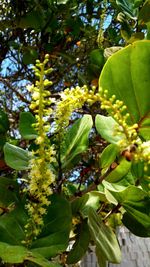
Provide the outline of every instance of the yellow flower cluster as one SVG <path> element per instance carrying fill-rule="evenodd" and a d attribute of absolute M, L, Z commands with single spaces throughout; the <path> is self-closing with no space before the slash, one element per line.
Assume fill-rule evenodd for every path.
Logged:
<path fill-rule="evenodd" d="M 134 150 L 133 152 L 132 158 L 136 161 L 143 161 L 144 163 L 145 169 L 146 171 L 149 163 L 150 165 L 150 142 L 142 142 L 142 141 L 138 135 L 138 124 L 136 123 L 132 125 L 129 125 L 128 122 L 130 115 L 127 111 L 127 107 L 124 105 L 123 101 L 117 100 L 116 101 L 116 96 L 114 95 L 109 98 L 108 95 L 108 91 L 101 88 L 100 88 L 99 92 L 96 95 L 99 100 L 101 103 L 101 107 L 102 109 L 106 109 L 109 113 L 118 123 L 118 127 L 114 130 L 114 134 L 124 134 L 125 137 L 118 142 L 118 146 L 119 146 L 121 151 L 126 150 L 124 149 Z"/>
<path fill-rule="evenodd" d="M 139 145 L 134 156 L 134 158 L 136 161 L 140 161 L 143 160 L 144 162 L 144 170 L 147 171 L 148 169 L 148 165 L 150 165 L 150 141 L 147 141 L 142 143 L 141 141 L 140 147 Z"/>
<path fill-rule="evenodd" d="M 115 95 L 108 97 L 108 91 L 101 88 L 99 90 L 96 94 L 95 87 L 92 87 L 90 91 L 86 86 L 81 87 L 77 86 L 76 88 L 70 89 L 66 89 L 61 95 L 61 101 L 57 104 L 56 111 L 56 120 L 55 118 L 56 123 L 57 131 L 63 134 L 63 129 L 68 126 L 70 117 L 73 111 L 82 107 L 85 102 L 91 105 L 96 102 L 101 102 L 101 109 L 106 109 L 109 113 L 118 123 L 118 127 L 114 129 L 114 134 L 119 134 L 125 137 L 117 143 L 121 150 L 122 151 L 131 147 L 134 145 L 136 148 L 133 155 L 134 160 L 141 160 L 148 163 L 145 164 L 150 164 L 150 151 L 147 147 L 147 142 L 143 144 L 141 140 L 138 135 L 138 124 L 136 123 L 132 125 L 128 125 L 128 120 L 130 115 L 127 111 L 127 107 L 124 105 L 123 101 L 117 100 Z"/>
<path fill-rule="evenodd" d="M 67 127 L 69 123 L 69 119 L 73 111 L 77 109 L 81 108 L 86 101 L 89 95 L 87 86 L 79 87 L 78 85 L 77 87 L 70 89 L 68 88 L 64 90 L 61 94 L 61 100 L 57 103 L 56 110 L 55 120 L 56 124 L 56 131 L 61 133 L 62 134 L 63 134 L 63 130 Z"/>
<path fill-rule="evenodd" d="M 101 103 L 101 107 L 102 109 L 106 109 L 113 118 L 117 121 L 119 125 L 117 129 L 114 130 L 119 134 L 123 134 L 122 133 L 125 135 L 125 139 L 119 141 L 118 145 L 123 149 L 133 144 L 137 144 L 138 145 L 140 141 L 138 137 L 137 128 L 138 130 L 138 124 L 129 125 L 127 122 L 130 115 L 131 114 L 127 113 L 127 108 L 121 100 L 116 100 L 116 96 L 114 95 L 109 98 L 108 95 L 108 91 L 101 88 L 100 87 L 99 94 Z"/>
<path fill-rule="evenodd" d="M 56 122 L 57 128 L 62 130 L 66 127 L 67 127 L 69 123 L 69 119 L 73 111 L 77 109 L 82 107 L 85 102 L 87 102 L 90 106 L 94 103 L 99 101 L 101 104 L 101 109 L 106 109 L 111 115 L 117 121 L 119 125 L 118 129 L 116 129 L 118 133 L 124 133 L 126 137 L 125 140 L 123 140 L 118 144 L 124 148 L 134 143 L 136 139 L 137 141 L 137 131 L 138 125 L 136 124 L 129 126 L 126 122 L 129 116 L 129 114 L 123 111 L 126 111 L 126 107 L 123 103 L 123 101 L 118 100 L 117 101 L 115 96 L 113 95 L 110 99 L 108 96 L 108 92 L 107 90 L 103 91 L 101 88 L 98 93 L 95 93 L 95 87 L 92 87 L 90 91 L 86 86 L 81 87 L 81 89 L 78 85 L 76 88 L 70 89 L 72 90 L 67 89 L 62 93 L 61 94 L 61 101 L 57 104 L 56 113 Z"/>
<path fill-rule="evenodd" d="M 35 74 L 39 80 L 37 81 L 35 86 L 33 85 L 28 88 L 32 95 L 32 99 L 30 107 L 33 111 L 35 113 L 36 123 L 33 125 L 37 132 L 37 137 L 35 142 L 38 146 L 37 150 L 32 152 L 32 158 L 30 162 L 29 184 L 27 189 L 29 197 L 29 200 L 26 206 L 30 219 L 25 227 L 26 237 L 25 243 L 30 244 L 33 238 L 35 238 L 40 233 L 43 223 L 43 215 L 46 214 L 48 204 L 50 204 L 49 197 L 52 193 L 51 185 L 54 183 L 55 178 L 53 173 L 50 168 L 50 164 L 55 160 L 55 154 L 54 147 L 50 146 L 49 141 L 47 136 L 47 132 L 49 129 L 47 118 L 53 111 L 50 109 L 46 110 L 46 106 L 52 103 L 51 99 L 46 99 L 50 96 L 50 92 L 46 90 L 47 86 L 52 84 L 49 80 L 45 79 L 45 75 L 53 70 L 51 69 L 45 71 L 45 66 L 48 61 L 48 56 L 46 56 L 44 62 L 42 63 L 38 60 L 34 68 Z"/>

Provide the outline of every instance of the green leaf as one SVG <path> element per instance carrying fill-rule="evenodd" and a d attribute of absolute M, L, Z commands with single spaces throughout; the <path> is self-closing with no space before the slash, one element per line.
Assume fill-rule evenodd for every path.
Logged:
<path fill-rule="evenodd" d="M 89 209 L 88 223 L 91 235 L 92 238 L 95 243 L 97 252 L 99 250 L 104 259 L 108 260 L 109 262 L 116 263 L 120 263 L 121 261 L 121 254 L 120 249 L 118 244 L 117 239 L 114 233 L 111 229 L 111 228 L 105 225 L 102 220 L 100 216 L 101 215 L 97 215 L 96 211 L 91 208 L 92 209 Z"/>
<path fill-rule="evenodd" d="M 147 229 L 150 229 L 150 215 L 149 217 L 150 211 L 150 199 L 148 193 L 139 188 L 138 188 L 135 186 L 129 186 L 124 190 L 120 192 L 111 191 L 111 192 L 118 202 L 119 203 L 121 204 L 130 216 L 135 220 L 136 220 Z"/>
<path fill-rule="evenodd" d="M 105 194 L 105 195 L 109 203 L 111 203 L 115 205 L 119 204 L 118 203 L 116 199 L 114 197 L 110 192 L 110 191 L 105 188 L 105 192 L 104 190 Z"/>
<path fill-rule="evenodd" d="M 105 180 L 109 182 L 116 183 L 114 182 L 118 182 L 126 175 L 127 175 L 130 170 L 131 166 L 131 162 L 126 160 L 124 157 L 120 162 L 118 166 L 108 174 Z"/>
<path fill-rule="evenodd" d="M 24 139 L 31 140 L 36 138 L 37 137 L 37 133 L 35 129 L 33 128 L 32 124 L 36 122 L 35 117 L 31 114 L 33 113 L 27 112 L 21 112 L 20 115 L 19 126 L 19 130 L 21 135 Z"/>
<path fill-rule="evenodd" d="M 17 26 L 20 28 L 24 28 L 41 29 L 43 27 L 44 23 L 45 23 L 43 14 L 40 9 L 38 10 L 32 10 L 32 11 L 27 13 L 24 17 L 21 17 Z"/>
<path fill-rule="evenodd" d="M 3 148 L 6 142 L 6 134 L 4 133 L 0 133 L 0 150 L 3 150 Z"/>
<path fill-rule="evenodd" d="M 50 201 L 51 199 L 51 203 L 48 209 L 47 215 L 45 217 L 43 230 L 38 239 L 33 242 L 31 247 L 32 251 L 38 253 L 47 258 L 55 257 L 58 254 L 62 252 L 67 248 L 69 240 L 69 236 L 71 224 L 71 208 L 69 203 L 66 199 L 61 196 L 55 194 L 51 196 Z"/>
<path fill-rule="evenodd" d="M 0 240 L 1 242 L 5 242 L 10 244 L 13 245 L 21 245 L 22 240 L 25 238 L 24 227 L 27 222 L 28 217 L 24 210 L 20 205 L 19 203 L 15 203 L 14 205 L 14 209 L 11 211 L 7 213 L 6 213 L 0 217 L 0 233 L 1 231 Z"/>
<path fill-rule="evenodd" d="M 126 15 L 133 19 L 136 19 L 137 18 L 138 10 L 139 9 L 135 8 L 135 3 L 138 1 L 136 0 L 116 0 L 116 2 L 117 4 Z"/>
<path fill-rule="evenodd" d="M 141 186 L 144 191 L 149 192 L 149 186 L 150 182 L 149 175 L 145 175 L 139 180 L 141 181 L 139 181 Z"/>
<path fill-rule="evenodd" d="M 28 254 L 28 250 L 25 247 L 21 246 L 12 246 L 6 243 L 4 243 L 0 242 L 0 258 L 6 263 L 13 263 L 15 264 L 24 262 L 24 261 L 26 258 Z"/>
<path fill-rule="evenodd" d="M 9 127 L 9 122 L 7 114 L 2 110 L 0 108 L 0 133 L 6 133 L 8 131 Z"/>
<path fill-rule="evenodd" d="M 128 44 L 131 44 L 136 41 L 145 39 L 145 34 L 142 32 L 136 32 L 138 33 L 133 33 L 128 41 Z"/>
<path fill-rule="evenodd" d="M 85 194 L 81 197 L 80 198 L 76 198 L 71 204 L 72 210 L 73 215 L 77 215 L 79 212 L 85 219 L 88 215 L 88 212 L 89 208 L 92 208 L 96 210 L 100 207 L 100 201 L 104 201 L 106 200 L 103 193 L 103 195 L 100 193 L 102 192 L 92 191 Z"/>
<path fill-rule="evenodd" d="M 109 145 L 103 150 L 101 155 L 100 156 L 100 161 L 99 159 L 100 165 L 100 167 L 103 168 L 107 168 L 114 162 L 119 151 L 119 147 L 118 146 L 114 144 L 111 144 Z"/>
<path fill-rule="evenodd" d="M 16 181 L 13 180 L 5 177 L 0 177 L 0 207 L 6 207 L 14 203 L 16 200 L 19 190 L 18 191 L 19 187 L 19 186 Z"/>
<path fill-rule="evenodd" d="M 130 213 L 125 212 L 123 216 L 123 217 L 122 221 L 125 226 L 135 235 L 142 237 L 150 237 L 150 228 L 147 228 L 143 226 L 144 225 L 140 223 L 129 214 Z"/>
<path fill-rule="evenodd" d="M 104 256 L 102 252 L 96 247 L 95 253 L 96 252 L 97 259 L 99 266 L 100 267 L 107 267 L 107 260 Z"/>
<path fill-rule="evenodd" d="M 57 263 L 51 262 L 53 261 L 49 261 L 45 258 L 40 255 L 41 254 L 30 252 L 32 251 L 29 251 L 28 256 L 27 255 L 26 260 L 30 261 L 31 262 L 35 263 L 40 266 L 43 267 L 60 267 L 63 266 Z"/>
<path fill-rule="evenodd" d="M 105 195 L 108 201 L 113 204 L 116 205 L 118 204 L 118 202 L 111 192 L 111 191 L 115 191 L 116 192 L 121 191 L 125 189 L 125 186 L 119 185 L 116 183 L 110 183 L 104 180 L 102 183 L 104 185 L 104 189 Z"/>
<path fill-rule="evenodd" d="M 24 150 L 23 149 L 16 146 L 12 145 L 8 143 L 6 143 L 4 147 L 4 151 L 5 161 L 7 164 L 7 165 L 16 170 L 25 170 L 29 169 L 29 161 L 30 159 L 28 151 Z"/>
<path fill-rule="evenodd" d="M 67 0 L 57 0 L 57 4 L 59 5 L 61 4 L 65 4 L 69 1 Z"/>
<path fill-rule="evenodd" d="M 24 64 L 28 65 L 29 64 L 34 64 L 36 59 L 38 58 L 38 52 L 35 50 L 37 49 L 29 48 L 25 50 L 23 54 L 22 60 Z"/>
<path fill-rule="evenodd" d="M 121 134 L 117 135 L 116 130 L 119 126 L 117 122 L 111 117 L 108 117 L 101 115 L 98 114 L 97 116 L 96 114 L 95 125 L 98 132 L 102 137 L 103 138 L 107 141 L 113 144 L 117 144 L 118 142 L 119 141 L 125 137 L 124 134 L 120 135 Z"/>
<path fill-rule="evenodd" d="M 92 123 L 93 124 L 91 115 L 84 115 L 83 118 L 77 120 L 70 129 L 69 128 L 65 135 L 65 136 L 61 150 L 61 156 L 62 168 L 69 168 L 69 167 L 74 165 L 74 160 L 78 160 L 77 156 L 82 153 L 87 149 L 88 145 L 88 139 L 89 133 L 92 127 Z"/>
<path fill-rule="evenodd" d="M 80 212 L 84 218 L 88 216 L 89 209 L 92 208 L 95 210 L 98 210 L 96 209 L 100 208 L 101 193 L 96 191 L 92 191 L 90 192 L 89 192 L 82 196 L 84 197 L 81 198 L 81 202 L 82 200 L 84 204 L 81 206 L 80 211 Z M 85 200 L 86 198 L 86 202 Z"/>
<path fill-rule="evenodd" d="M 150 132 L 149 128 L 150 124 L 144 125 L 146 120 L 149 118 L 150 110 L 149 100 L 150 98 L 150 75 L 149 77 L 150 63 L 149 59 L 150 57 L 150 41 L 138 41 L 116 53 L 108 59 L 101 73 L 99 83 L 101 87 L 108 90 L 108 96 L 116 95 L 116 98 L 123 101 L 126 106 L 131 118 L 130 120 L 130 124 L 139 123 L 139 131 L 143 138 L 147 139 L 147 133 Z"/>
<path fill-rule="evenodd" d="M 105 181 L 105 180 L 101 183 L 105 186 L 103 187 L 110 191 L 118 192 L 119 191 L 124 191 L 122 190 L 126 189 L 126 187 L 122 185 L 120 185 L 116 183 L 111 183 L 107 181 Z"/>
<path fill-rule="evenodd" d="M 99 67 L 100 71 L 104 64 L 104 51 L 101 49 L 95 49 L 93 50 L 92 50 L 89 56 L 89 59 L 90 63 L 95 65 Z"/>
<path fill-rule="evenodd" d="M 28 261 L 33 262 L 43 267 L 60 267 L 60 265 L 55 263 L 50 262 L 44 258 L 40 255 L 39 254 L 30 252 L 28 249 L 22 246 L 12 246 L 6 243 L 0 242 L 0 258 L 1 258 L 3 262 L 7 263 L 18 264 L 28 260 Z"/>
<path fill-rule="evenodd" d="M 143 179 L 144 175 L 144 162 L 136 162 L 132 163 L 132 166 L 131 171 L 133 175 L 134 175 L 136 179 Z"/>
<path fill-rule="evenodd" d="M 143 136 L 145 140 L 150 140 L 150 128 L 149 130 L 150 124 L 150 119 L 148 118 L 146 118 L 141 122 L 139 130 L 139 135 Z"/>
<path fill-rule="evenodd" d="M 51 203 L 48 209 L 47 213 L 44 218 L 44 226 L 42 232 L 35 241 L 34 240 L 31 246 L 31 252 L 37 254 L 41 255 L 41 257 L 49 258 L 54 257 L 58 254 L 64 251 L 68 247 L 69 241 L 69 237 L 71 226 L 71 221 L 72 217 L 70 204 L 66 199 L 61 196 L 57 195 L 52 195 L 50 199 Z M 25 233 L 24 228 L 28 221 L 28 217 L 24 209 L 21 205 L 21 202 L 18 200 L 15 204 L 16 207 L 11 212 L 3 214 L 0 218 L 0 233 L 1 231 L 0 240 L 1 242 L 5 242 L 11 245 L 21 245 L 23 240 L 25 239 Z"/>
<path fill-rule="evenodd" d="M 78 262 L 84 255 L 86 252 L 87 251 L 90 240 L 90 235 L 88 226 L 86 221 L 84 221 L 78 226 L 77 230 L 77 234 L 75 242 L 72 249 L 71 250 L 68 255 L 67 260 L 67 264 L 74 264 Z"/>
<path fill-rule="evenodd" d="M 86 193 L 84 196 L 75 198 L 76 199 L 71 202 L 72 213 L 74 216 L 78 214 L 76 213 L 79 213 L 82 209 L 88 200 L 89 197 Z"/>
<path fill-rule="evenodd" d="M 149 0 L 145 1 L 145 2 L 143 6 L 140 10 L 138 18 L 138 22 L 142 24 L 150 22 L 150 0 Z"/>

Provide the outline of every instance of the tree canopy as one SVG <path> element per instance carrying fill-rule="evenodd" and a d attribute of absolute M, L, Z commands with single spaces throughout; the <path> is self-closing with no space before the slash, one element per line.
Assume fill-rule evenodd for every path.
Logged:
<path fill-rule="evenodd" d="M 150 101 L 150 80 L 149 76 L 150 68 L 150 36 L 149 32 L 150 18 L 150 0 L 136 0 L 105 0 L 101 1 L 95 0 L 25 0 L 3 0 L 0 4 L 0 150 L 0 250 L 1 266 L 31 266 L 54 267 L 67 266 L 71 264 L 76 265 L 86 252 L 90 244 L 94 244 L 98 262 L 100 267 L 106 267 L 106 262 L 121 263 L 121 254 L 115 231 L 117 226 L 123 224 L 134 234 L 143 237 L 150 237 L 150 200 L 149 196 L 150 180 Z"/>

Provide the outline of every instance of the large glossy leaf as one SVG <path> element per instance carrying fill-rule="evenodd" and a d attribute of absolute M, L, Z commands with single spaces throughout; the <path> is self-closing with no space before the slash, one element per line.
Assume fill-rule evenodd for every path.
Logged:
<path fill-rule="evenodd" d="M 150 131 L 149 126 L 150 124 L 145 125 L 145 121 L 149 118 L 150 110 L 150 106 L 149 102 L 150 96 L 150 75 L 149 77 L 150 69 L 150 60 L 149 62 L 150 54 L 150 41 L 138 41 L 116 53 L 111 57 L 109 58 L 104 67 L 101 74 L 99 83 L 100 87 L 108 90 L 108 96 L 116 95 L 117 99 L 122 100 L 126 106 L 131 118 L 130 123 L 139 123 L 139 131 L 142 136 L 146 139 L 148 134 Z"/>
<path fill-rule="evenodd" d="M 150 198 L 147 192 L 143 191 L 142 189 L 138 188 L 135 186 L 130 186 L 125 189 L 125 190 L 118 192 L 112 190 L 111 193 L 116 199 L 124 208 L 131 217 L 135 220 L 136 220 L 147 229 L 150 229 Z"/>
<path fill-rule="evenodd" d="M 110 183 L 104 180 L 102 183 L 104 185 L 104 189 L 105 195 L 107 199 L 109 202 L 115 204 L 113 205 L 117 205 L 118 203 L 118 202 L 111 192 L 112 191 L 116 191 L 116 192 L 124 190 L 126 187 L 121 185 L 119 185 L 116 183 Z"/>
<path fill-rule="evenodd" d="M 144 177 L 144 162 L 135 162 L 131 164 L 133 165 L 132 166 L 131 171 L 133 176 L 137 179 L 143 179 Z"/>
<path fill-rule="evenodd" d="M 63 266 L 59 264 L 52 261 L 50 261 L 45 258 L 39 254 L 38 253 L 34 253 L 30 251 L 29 250 L 28 255 L 26 259 L 27 260 L 33 263 L 35 263 L 40 266 L 43 267 L 61 267 Z"/>
<path fill-rule="evenodd" d="M 89 208 L 92 208 L 96 210 L 100 207 L 100 201 L 105 201 L 105 199 L 104 195 L 99 192 L 95 191 L 92 191 L 85 194 L 81 197 L 74 200 L 71 205 L 72 207 L 72 211 L 73 215 L 75 215 L 79 213 L 85 218 L 88 216 L 88 212 Z"/>
<path fill-rule="evenodd" d="M 103 256 L 103 260 L 105 259 L 113 263 L 120 263 L 121 259 L 121 254 L 118 242 L 117 243 L 117 239 L 114 233 L 111 229 L 111 228 L 105 225 L 102 220 L 99 214 L 98 216 L 95 210 L 91 208 L 92 209 L 89 209 L 88 223 L 91 235 L 92 238 L 96 246 L 97 251 L 99 250 L 100 252 Z"/>
<path fill-rule="evenodd" d="M 40 255 L 35 253 L 33 253 L 26 248 L 22 246 L 13 246 L 6 243 L 0 242 L 0 258 L 1 258 L 3 262 L 8 263 L 17 264 L 25 262 L 23 261 L 28 261 L 33 262 L 40 266 L 45 267 L 61 267 L 59 266 L 61 265 L 50 262 L 44 258 Z"/>
<path fill-rule="evenodd" d="M 10 211 L 7 213 L 6 213 L 0 217 L 0 240 L 1 242 L 5 242 L 11 245 L 21 245 L 22 240 L 25 238 L 24 227 L 27 222 L 28 217 L 23 208 L 17 203 L 15 203 L 13 208 L 12 206 L 12 211 Z"/>
<path fill-rule="evenodd" d="M 22 246 L 12 246 L 6 243 L 0 242 L 0 258 L 6 263 L 22 263 L 26 258 L 28 254 L 28 252 L 26 248 Z"/>
<path fill-rule="evenodd" d="M 69 240 L 69 236 L 71 224 L 71 208 L 68 201 L 64 198 L 58 195 L 52 195 L 50 201 L 51 199 L 51 204 L 48 208 L 48 212 L 44 219 L 44 227 L 42 232 L 38 238 L 32 244 L 31 249 L 33 253 L 37 253 L 47 258 L 53 257 L 67 248 Z M 22 240 L 26 239 L 25 238 L 24 228 L 27 223 L 28 217 L 20 202 L 15 203 L 14 210 L 5 214 L 0 217 L 0 241 L 7 243 L 11 245 L 22 245 Z"/>
<path fill-rule="evenodd" d="M 90 240 L 90 235 L 88 226 L 86 221 L 84 221 L 78 226 L 77 230 L 77 234 L 75 242 L 73 246 L 73 247 L 69 253 L 67 258 L 67 262 L 68 264 L 72 264 L 76 263 L 83 257 L 86 252 L 87 251 Z"/>
<path fill-rule="evenodd" d="M 6 211 L 12 208 L 15 202 L 18 201 L 17 196 L 18 198 L 19 190 L 19 186 L 15 180 L 4 177 L 1 177 L 0 180 L 0 208 L 1 212 L 5 212 L 5 207 L 6 209 Z"/>
<path fill-rule="evenodd" d="M 123 216 L 123 217 L 122 221 L 125 226 L 135 235 L 142 237 L 150 237 L 150 227 L 148 228 L 145 227 L 130 215 L 129 213 L 125 212 Z"/>
<path fill-rule="evenodd" d="M 144 137 L 146 140 L 150 140 L 150 118 L 144 118 L 143 122 L 142 123 L 139 128 L 140 135 Z"/>
<path fill-rule="evenodd" d="M 88 143 L 88 139 L 89 133 L 93 125 L 92 118 L 90 115 L 84 115 L 83 118 L 77 120 L 73 125 L 67 132 L 64 139 L 62 148 L 61 149 L 61 156 L 62 168 L 66 168 L 70 166 L 73 166 L 75 158 L 76 160 L 77 158 L 77 156 L 82 153 L 87 149 Z"/>
<path fill-rule="evenodd" d="M 42 232 L 38 239 L 34 241 L 31 247 L 32 251 L 40 254 L 47 258 L 53 257 L 67 248 L 69 240 L 69 236 L 71 224 L 71 208 L 68 201 L 64 198 L 62 196 L 56 195 L 52 195 L 51 200 L 51 204 L 48 208 L 48 212 L 45 218 L 44 223 L 44 227 Z"/>
<path fill-rule="evenodd" d="M 96 251 L 95 249 L 98 265 L 99 263 L 99 267 L 107 267 L 107 260 L 101 251 L 96 247 Z"/>
<path fill-rule="evenodd" d="M 149 0 L 145 1 L 145 2 L 143 6 L 140 11 L 138 19 L 139 23 L 146 23 L 150 22 L 150 0 Z"/>
<path fill-rule="evenodd" d="M 31 114 L 33 113 L 27 112 L 22 112 L 20 115 L 19 126 L 19 130 L 21 135 L 24 139 L 31 140 L 36 138 L 37 137 L 37 133 L 35 129 L 33 128 L 32 124 L 36 122 L 35 117 Z"/>
<path fill-rule="evenodd" d="M 6 143 L 4 147 L 4 151 L 5 161 L 7 164 L 7 165 L 16 170 L 25 170 L 29 169 L 29 159 L 30 159 L 28 151 L 24 150 L 23 149 L 8 143 Z"/>
<path fill-rule="evenodd" d="M 107 141 L 113 144 L 117 144 L 119 140 L 123 139 L 125 137 L 124 134 L 120 135 L 122 134 L 117 135 L 117 127 L 119 127 L 118 123 L 111 117 L 110 116 L 108 117 L 101 115 L 97 114 L 99 115 L 96 115 L 95 124 L 97 130 L 100 135 Z"/>
<path fill-rule="evenodd" d="M 114 144 L 111 144 L 109 145 L 103 150 L 101 156 L 100 154 L 100 159 L 99 164 L 100 162 L 100 166 L 102 169 L 105 168 L 103 169 L 107 168 L 114 162 L 119 151 L 119 147 L 118 146 Z"/>
<path fill-rule="evenodd" d="M 106 178 L 106 179 L 108 182 L 112 182 L 113 183 L 118 182 L 126 175 L 127 175 L 130 170 L 131 166 L 131 162 L 130 162 L 123 158 L 120 162 L 118 166 L 113 170 L 108 175 Z"/>
<path fill-rule="evenodd" d="M 82 197 L 84 204 L 80 209 L 80 213 L 81 213 L 83 217 L 87 217 L 88 215 L 89 209 L 92 208 L 95 210 L 98 210 L 96 209 L 100 208 L 101 193 L 100 192 L 92 191 L 88 193 L 87 193 Z M 86 198 L 86 202 L 84 202 L 84 198 Z M 88 199 L 87 197 L 88 195 Z"/>
<path fill-rule="evenodd" d="M 117 4 L 126 15 L 133 19 L 136 19 L 137 13 L 138 12 L 137 8 L 135 8 L 137 1 L 138 0 L 116 0 L 116 2 Z"/>
<path fill-rule="evenodd" d="M 28 217 L 25 211 L 24 206 L 24 199 L 23 201 L 20 197 L 19 186 L 18 182 L 11 179 L 5 177 L 1 177 L 0 180 L 0 205 L 1 209 L 0 224 L 0 242 L 9 243 L 7 244 L 14 245 L 22 245 L 21 241 L 25 239 L 24 227 L 27 222 Z"/>

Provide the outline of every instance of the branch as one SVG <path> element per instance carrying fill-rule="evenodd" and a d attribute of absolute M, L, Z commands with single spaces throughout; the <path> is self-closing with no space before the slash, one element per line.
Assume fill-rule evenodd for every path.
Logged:
<path fill-rule="evenodd" d="M 98 185 L 102 183 L 102 182 L 108 175 L 113 169 L 111 167 L 110 165 L 110 167 L 104 174 L 100 176 L 100 178 L 96 180 L 85 190 L 76 192 L 75 194 L 71 199 L 72 202 L 77 196 L 81 197 L 83 195 L 96 189 Z"/>
<path fill-rule="evenodd" d="M 1 82 L 11 89 L 16 95 L 20 100 L 28 104 L 30 104 L 30 101 L 29 101 L 20 93 L 13 87 L 7 79 L 0 77 L 0 82 Z"/>
<path fill-rule="evenodd" d="M 94 182 L 94 183 L 90 185 L 87 189 L 82 192 L 82 194 L 83 194 L 87 193 L 96 189 L 98 185 L 102 183 L 102 182 L 108 175 L 109 174 L 110 174 L 112 170 L 111 166 L 104 174 L 100 176 L 100 178 L 95 181 Z"/>

